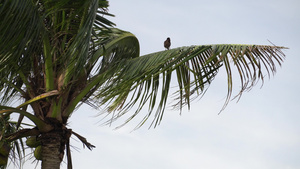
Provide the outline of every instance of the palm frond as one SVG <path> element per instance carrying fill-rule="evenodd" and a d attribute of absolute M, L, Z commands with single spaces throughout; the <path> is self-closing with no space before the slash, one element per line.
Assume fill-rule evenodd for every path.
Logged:
<path fill-rule="evenodd" d="M 30 0 L 18 1 L 8 1 L 2 1 L 0 7 L 0 17 L 2 18 L 0 22 L 0 42 L 0 79 L 1 77 L 0 86 L 0 90 L 3 95 L 4 92 L 4 97 L 2 97 L 2 103 L 5 103 L 17 93 L 25 94 L 24 93 L 21 88 L 24 83 L 27 84 L 28 80 L 25 76 L 30 73 L 31 62 L 27 61 L 32 60 L 32 56 L 40 51 L 41 51 L 40 40 L 39 40 L 42 33 L 45 31 L 43 25 L 43 19 L 39 14 L 39 10 L 37 6 Z"/>
<path fill-rule="evenodd" d="M 70 103 L 64 114 L 68 117 L 74 110 L 76 105 L 80 102 L 85 102 L 99 87 L 102 88 L 109 85 L 114 77 L 119 73 L 117 70 L 120 70 L 125 62 L 125 61 L 139 56 L 139 44 L 137 38 L 132 34 L 128 32 L 123 31 L 116 29 L 110 29 L 104 37 L 102 37 L 103 32 L 101 31 L 97 32 L 97 33 L 94 40 L 94 44 L 95 48 L 90 51 L 90 56 L 88 62 L 85 66 L 84 70 L 86 74 L 89 78 L 87 79 L 86 84 L 82 90 L 74 98 Z M 95 38 L 100 37 L 99 39 Z"/>
<path fill-rule="evenodd" d="M 9 0 L 0 2 L 0 15 L 1 19 L 0 32 L 0 79 L 1 103 L 5 105 L 16 96 L 20 96 L 27 100 L 32 99 L 41 94 L 64 86 L 69 85 L 67 90 L 72 90 L 75 88 L 70 85 L 86 72 L 84 68 L 90 66 L 91 60 L 95 59 L 93 53 L 105 44 L 105 39 L 108 40 L 106 33 L 111 32 L 109 28 L 115 24 L 111 22 L 104 16 L 114 16 L 107 12 L 108 2 L 105 0 L 90 0 L 86 1 L 70 0 L 55 1 L 51 0 L 38 1 L 24 0 L 19 0 L 13 1 Z M 99 42 L 96 46 L 91 44 L 95 42 L 95 38 Z"/>
<path fill-rule="evenodd" d="M 44 30 L 42 20 L 38 12 L 37 6 L 35 6 L 31 0 L 18 0 L 14 1 L 8 0 L 10 1 L 4 1 L 0 9 L 0 17 L 2 18 L 0 22 L 0 27 L 1 35 L 0 33 L 1 44 L 0 42 L 1 69 L 5 68 L 9 69 L 12 64 L 10 63 L 14 63 L 13 67 L 21 66 L 24 61 L 28 55 L 24 55 L 24 53 L 31 53 L 36 49 L 36 45 L 39 41 L 39 37 Z M 3 65 L 8 64 L 8 67 Z"/>
<path fill-rule="evenodd" d="M 135 112 L 129 117 L 125 124 L 137 116 L 143 107 L 147 104 L 149 105 L 148 112 L 138 126 L 140 128 L 151 115 L 156 106 L 156 113 L 154 115 L 153 126 L 158 125 L 162 119 L 166 104 L 169 97 L 169 93 L 172 77 L 172 72 L 176 73 L 176 83 L 179 89 L 174 93 L 178 101 L 174 106 L 180 109 L 185 105 L 190 106 L 190 102 L 196 97 L 203 95 L 207 88 L 214 78 L 221 67 L 224 67 L 227 73 L 228 85 L 228 93 L 222 110 L 225 108 L 231 98 L 233 86 L 232 83 L 232 69 L 236 68 L 240 76 L 241 88 L 237 96 L 239 96 L 246 90 L 250 90 L 259 80 L 264 81 L 264 74 L 270 75 L 276 72 L 276 63 L 280 65 L 283 61 L 284 57 L 282 50 L 285 47 L 271 46 L 247 45 L 205 45 L 199 46 L 183 47 L 151 54 L 132 59 L 122 63 L 124 66 L 110 84 L 109 88 L 102 88 L 98 94 L 98 98 L 101 98 L 101 105 L 108 105 L 106 111 L 113 112 L 111 120 L 107 121 L 109 123 L 126 114 L 137 102 L 138 106 Z M 160 97 L 156 96 L 160 93 Z M 159 103 L 157 106 L 157 98 Z"/>

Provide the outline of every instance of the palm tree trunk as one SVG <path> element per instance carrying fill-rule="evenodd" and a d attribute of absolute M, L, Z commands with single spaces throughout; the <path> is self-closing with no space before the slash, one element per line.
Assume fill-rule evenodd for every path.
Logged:
<path fill-rule="evenodd" d="M 42 164 L 42 169 L 59 169 L 60 167 L 60 163 L 61 163 L 63 158 L 64 150 L 65 145 L 63 139 L 62 131 L 59 131 L 55 130 L 50 132 L 44 133 L 41 135 L 42 147 L 42 152 L 41 156 Z"/>

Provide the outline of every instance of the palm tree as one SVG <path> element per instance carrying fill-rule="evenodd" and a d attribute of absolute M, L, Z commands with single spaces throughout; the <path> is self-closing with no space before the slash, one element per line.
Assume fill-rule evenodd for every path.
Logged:
<path fill-rule="evenodd" d="M 177 84 L 178 88 L 174 94 L 176 102 L 175 107 L 181 110 L 184 105 L 190 107 L 190 102 L 197 97 L 202 96 L 222 66 L 227 71 L 228 87 L 228 94 L 223 108 L 225 108 L 232 95 L 232 68 L 236 69 L 240 76 L 241 86 L 240 93 L 236 96 L 241 96 L 242 92 L 250 89 L 260 80 L 264 80 L 266 74 L 270 75 L 276 72 L 276 65 L 282 63 L 284 58 L 283 47 L 276 46 L 248 45 L 205 45 L 182 47 L 154 53 L 143 56 L 139 56 L 139 43 L 136 37 L 131 33 L 114 28 L 114 24 L 103 16 L 114 16 L 107 12 L 108 2 L 104 0 L 59 0 L 0 0 L 0 78 L 1 101 L 0 110 L 1 117 L 0 126 L 1 130 L 0 159 L 0 164 L 5 167 L 8 157 L 23 159 L 24 153 L 24 140 L 29 147 L 35 148 L 34 154 L 37 159 L 42 161 L 42 169 L 59 168 L 65 152 L 68 158 L 68 168 L 72 168 L 69 139 L 72 134 L 91 150 L 94 146 L 82 136 L 67 127 L 67 123 L 75 109 L 84 103 L 88 104 L 95 108 L 102 107 L 105 114 L 111 117 L 105 123 L 109 124 L 124 115 L 129 113 L 132 108 L 136 109 L 124 123 L 124 125 L 134 118 L 141 111 L 144 106 L 148 104 L 148 112 L 136 128 L 142 126 L 149 118 L 153 119 L 152 126 L 156 126 L 161 122 L 169 94 L 172 77 Z M 10 121 L 10 113 L 17 113 L 19 117 L 18 121 Z M 20 99 L 21 104 L 17 106 L 12 106 L 12 100 Z M 24 117 L 32 121 L 34 125 L 29 125 L 22 122 Z"/>

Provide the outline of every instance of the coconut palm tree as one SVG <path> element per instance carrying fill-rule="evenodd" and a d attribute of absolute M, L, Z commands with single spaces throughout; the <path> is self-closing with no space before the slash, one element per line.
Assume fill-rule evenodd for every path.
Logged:
<path fill-rule="evenodd" d="M 35 159 L 42 160 L 42 169 L 59 168 L 65 152 L 68 158 L 68 168 L 72 168 L 69 139 L 72 134 L 91 150 L 94 146 L 82 136 L 68 128 L 67 123 L 75 109 L 84 103 L 96 108 L 102 107 L 103 113 L 110 117 L 104 122 L 108 124 L 129 113 L 129 118 L 125 121 L 124 125 L 134 118 L 148 104 L 148 111 L 137 127 L 141 126 L 151 117 L 154 128 L 161 122 L 168 99 L 172 79 L 178 88 L 174 93 L 176 102 L 173 106 L 181 110 L 183 106 L 190 107 L 190 102 L 197 97 L 203 95 L 221 67 L 226 69 L 228 82 L 228 93 L 223 109 L 227 105 L 232 93 L 232 69 L 236 69 L 240 76 L 241 86 L 239 97 L 243 91 L 251 89 L 257 81 L 264 80 L 265 74 L 270 75 L 276 71 L 276 66 L 281 64 L 284 58 L 283 47 L 276 46 L 248 45 L 205 45 L 182 47 L 153 53 L 143 56 L 139 56 L 139 43 L 136 37 L 131 33 L 114 28 L 114 24 L 104 17 L 114 16 L 107 12 L 108 2 L 104 0 L 0 0 L 0 84 L 1 96 L 0 109 L 1 121 L 0 164 L 6 166 L 8 157 L 23 159 L 24 155 L 24 140 L 28 146 L 34 148 Z M 15 121 L 11 121 L 9 116 L 15 112 L 19 118 Z M 32 125 L 23 123 L 24 116 L 31 121 Z M 20 105 L 13 105 L 12 101 L 20 99 Z"/>

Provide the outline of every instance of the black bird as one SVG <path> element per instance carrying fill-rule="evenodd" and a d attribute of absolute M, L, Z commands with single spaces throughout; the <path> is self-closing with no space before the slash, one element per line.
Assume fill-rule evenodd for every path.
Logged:
<path fill-rule="evenodd" d="M 164 42 L 164 46 L 168 51 L 171 45 L 171 42 L 169 36 Z"/>

